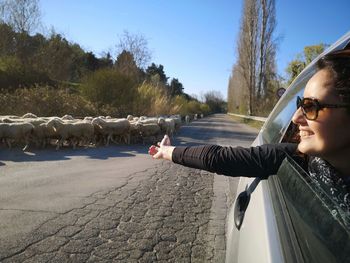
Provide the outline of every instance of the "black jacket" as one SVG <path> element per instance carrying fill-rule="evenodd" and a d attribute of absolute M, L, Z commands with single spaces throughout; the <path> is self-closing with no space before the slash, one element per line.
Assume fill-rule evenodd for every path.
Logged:
<path fill-rule="evenodd" d="M 260 146 L 247 148 L 239 147 L 224 147 L 216 145 L 209 145 L 186 147 L 176 147 L 173 152 L 172 158 L 173 162 L 189 167 L 201 169 L 223 175 L 236 177 L 240 176 L 251 177 L 259 177 L 265 180 L 269 175 L 276 174 L 284 158 L 288 155 L 292 156 L 296 154 L 297 148 L 297 144 L 291 143 L 281 143 L 279 144 L 268 144 Z"/>

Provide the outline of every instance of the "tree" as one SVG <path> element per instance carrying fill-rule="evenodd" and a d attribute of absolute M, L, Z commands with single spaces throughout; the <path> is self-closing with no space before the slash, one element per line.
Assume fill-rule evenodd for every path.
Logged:
<path fill-rule="evenodd" d="M 286 69 L 286 71 L 289 77 L 288 76 L 287 85 L 288 85 L 299 75 L 304 68 L 320 54 L 328 47 L 328 45 L 323 43 L 321 43 L 317 45 L 313 45 L 304 47 L 303 53 L 301 53 L 297 54 L 295 59 L 294 59 L 290 62 L 289 63 Z"/>
<path fill-rule="evenodd" d="M 1 8 L 0 8 L 3 21 L 11 26 L 16 32 L 21 33 L 32 33 L 36 29 L 37 29 L 41 22 L 41 14 L 38 0 L 3 0 L 0 4 Z"/>
<path fill-rule="evenodd" d="M 108 52 L 104 54 L 103 55 L 100 59 L 99 62 L 99 68 L 112 68 L 113 66 L 113 60 L 111 55 L 110 52 Z"/>
<path fill-rule="evenodd" d="M 182 83 L 181 83 L 177 80 L 179 79 L 173 78 L 170 83 L 169 88 L 169 92 L 171 97 L 173 97 L 177 95 L 181 95 L 183 92 L 183 88 L 184 90 Z"/>
<path fill-rule="evenodd" d="M 211 111 L 211 112 L 215 113 L 224 112 L 226 111 L 226 104 L 223 98 L 221 93 L 217 91 L 209 91 L 203 95 L 204 97 L 204 101 L 209 107 Z"/>
<path fill-rule="evenodd" d="M 233 103 L 232 98 L 234 93 L 241 96 L 238 100 L 242 102 L 246 102 L 247 106 L 239 106 L 241 109 L 246 108 L 247 114 L 254 114 L 257 110 L 256 106 L 261 104 L 262 101 L 265 101 L 269 89 L 273 89 L 276 77 L 275 55 L 276 51 L 277 41 L 272 37 L 276 26 L 275 17 L 275 0 L 244 0 L 242 20 L 237 48 L 238 52 L 238 59 L 236 63 L 233 67 L 234 69 L 230 79 L 229 88 L 236 89 L 236 92 L 230 91 L 229 104 Z M 243 89 L 238 93 L 238 89 Z"/>
<path fill-rule="evenodd" d="M 160 64 L 158 67 L 156 64 L 152 63 L 146 70 L 146 77 L 149 79 L 153 78 L 151 77 L 157 75 L 159 76 L 159 81 L 165 85 L 167 82 L 168 78 L 165 73 L 164 70 L 164 66 Z"/>
<path fill-rule="evenodd" d="M 145 68 L 146 66 L 149 62 L 151 58 L 151 53 L 148 48 L 148 43 L 145 37 L 141 35 L 133 34 L 129 33 L 128 31 L 124 31 L 124 32 L 120 39 L 118 44 L 116 46 L 118 54 L 119 56 L 122 52 L 126 51 L 132 54 L 133 57 L 138 68 Z"/>
<path fill-rule="evenodd" d="M 133 54 L 128 51 L 125 50 L 119 54 L 117 58 L 114 67 L 115 65 L 116 70 L 123 74 L 134 78 L 139 81 L 141 79 L 142 73 L 140 69 L 137 66 L 136 62 L 135 62 Z"/>

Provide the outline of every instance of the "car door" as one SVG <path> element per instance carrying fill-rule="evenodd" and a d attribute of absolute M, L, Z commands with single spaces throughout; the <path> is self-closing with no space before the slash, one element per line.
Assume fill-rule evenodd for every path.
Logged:
<path fill-rule="evenodd" d="M 283 182 L 279 182 L 280 175 L 275 175 L 266 180 L 261 181 L 251 195 L 249 204 L 245 210 L 242 223 L 239 230 L 235 224 L 235 208 L 237 201 L 231 205 L 227 218 L 227 227 L 226 262 L 302 262 L 312 260 L 315 262 L 322 259 L 339 260 L 332 254 L 334 250 L 330 249 L 328 253 L 326 249 L 322 250 L 321 256 L 317 256 L 317 250 L 326 244 L 318 241 L 311 235 L 307 238 L 299 233 L 306 233 L 306 228 L 303 228 L 303 223 L 296 224 L 297 213 L 292 213 L 288 210 L 293 207 L 284 194 L 285 188 Z M 305 85 L 315 72 L 315 65 L 318 59 L 325 54 L 333 50 L 342 49 L 350 43 L 350 32 L 341 38 L 316 59 L 300 74 L 286 91 L 271 113 L 252 146 L 270 143 L 275 143 L 283 141 L 288 141 L 293 139 L 291 120 L 292 116 L 296 109 L 296 96 L 302 96 Z M 237 191 L 238 195 L 247 189 L 252 183 L 254 179 L 248 178 L 241 178 Z M 310 245 L 310 243 L 321 244 L 315 247 Z M 316 196 L 310 200 L 318 200 Z M 286 167 L 281 173 L 288 170 Z M 340 231 L 338 226 L 334 228 Z M 318 217 L 317 213 L 313 216 Z M 324 215 L 324 210 L 321 214 Z"/>

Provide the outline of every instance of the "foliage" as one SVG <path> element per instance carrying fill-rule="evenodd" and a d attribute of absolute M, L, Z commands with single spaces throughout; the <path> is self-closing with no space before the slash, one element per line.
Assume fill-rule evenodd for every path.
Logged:
<path fill-rule="evenodd" d="M 157 66 L 156 64 L 152 63 L 146 70 L 146 76 L 149 80 L 150 79 L 154 76 L 157 75 L 159 76 L 159 81 L 165 85 L 167 82 L 168 78 L 164 72 L 164 68 L 161 64 Z"/>
<path fill-rule="evenodd" d="M 116 108 L 115 115 L 123 116 L 132 112 L 133 103 L 136 93 L 136 83 L 132 78 L 112 69 L 103 69 L 97 71 L 93 73 L 85 80 L 81 86 L 82 95 L 87 99 L 93 103 L 95 103 L 99 109 L 105 105 Z"/>
<path fill-rule="evenodd" d="M 143 76 L 143 72 L 137 66 L 133 56 L 130 52 L 124 50 L 123 52 L 119 54 L 117 58 L 114 66 L 117 71 L 123 74 L 133 78 L 137 81 L 141 80 Z"/>
<path fill-rule="evenodd" d="M 227 111 L 226 104 L 221 93 L 217 91 L 210 91 L 204 94 L 204 98 L 205 104 L 206 104 L 210 107 L 209 108 L 212 113 L 220 113 L 225 112 Z"/>
<path fill-rule="evenodd" d="M 40 83 L 42 84 L 51 83 L 50 79 L 45 73 L 39 72 L 32 68 L 25 67 L 15 56 L 11 56 L 9 57 L 0 57 L 0 88 L 9 90 L 13 90 L 18 88 L 29 87 L 35 84 Z"/>
<path fill-rule="evenodd" d="M 169 88 L 169 93 L 171 97 L 173 97 L 177 95 L 181 95 L 183 92 L 183 86 L 181 82 L 179 82 L 179 80 L 175 78 L 173 78 L 170 83 Z"/>
<path fill-rule="evenodd" d="M 275 60 L 277 41 L 274 37 L 274 32 L 276 27 L 275 4 L 275 0 L 245 0 L 244 5 L 240 33 L 238 41 L 238 60 L 232 69 L 232 73 L 229 81 L 228 102 L 228 108 L 233 111 L 245 114 L 259 114 L 258 105 L 264 104 L 269 95 L 268 91 L 275 83 L 277 76 L 276 71 Z"/>
<path fill-rule="evenodd" d="M 303 53 L 301 53 L 297 54 L 295 59 L 294 59 L 290 62 L 289 63 L 286 69 L 286 71 L 288 75 L 287 85 L 289 85 L 301 72 L 304 68 L 320 54 L 328 47 L 328 45 L 323 43 L 321 43 L 317 45 L 313 45 L 304 47 L 304 49 Z"/>
<path fill-rule="evenodd" d="M 92 104 L 79 95 L 70 93 L 63 89 L 54 89 L 48 86 L 36 86 L 30 88 L 18 89 L 13 92 L 2 90 L 0 94 L 0 115 L 16 115 L 20 116 L 29 112 L 36 114 L 38 116 L 62 116 L 66 114 L 70 114 L 77 117 L 96 114 L 96 110 Z"/>
<path fill-rule="evenodd" d="M 119 52 L 115 62 L 109 52 L 99 58 L 92 52 L 83 50 L 79 44 L 70 42 L 61 34 L 56 33 L 54 29 L 45 36 L 39 33 L 33 34 L 35 27 L 40 23 L 40 12 L 37 0 L 0 0 L 0 87 L 2 91 L 0 95 L 1 109 L 2 114 L 21 114 L 31 112 L 40 115 L 62 115 L 66 114 L 81 115 L 110 115 L 118 117 L 130 114 L 162 115 L 167 114 L 178 114 L 181 110 L 182 114 L 207 113 L 211 111 L 210 107 L 206 104 L 201 103 L 183 92 L 184 87 L 177 78 L 173 78 L 169 84 L 162 64 L 157 65 L 153 63 L 146 69 L 151 54 L 148 49 L 146 39 L 140 35 L 134 35 L 125 31 L 117 46 Z M 5 8 L 12 5 L 13 9 Z"/>
<path fill-rule="evenodd" d="M 2 11 L 1 16 L 2 20 L 10 25 L 16 32 L 23 33 L 30 33 L 34 30 L 40 25 L 41 21 L 41 15 L 38 0 L 5 0 L 1 2 L 0 7 Z"/>

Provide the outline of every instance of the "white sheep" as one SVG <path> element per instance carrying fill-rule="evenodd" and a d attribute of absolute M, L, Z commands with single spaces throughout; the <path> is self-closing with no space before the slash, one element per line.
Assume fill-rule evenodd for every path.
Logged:
<path fill-rule="evenodd" d="M 67 115 L 62 116 L 61 119 L 64 120 L 74 120 L 73 116 L 71 115 L 65 114 Z"/>
<path fill-rule="evenodd" d="M 34 129 L 34 127 L 31 123 L 27 123 L 23 122 L 25 123 L 0 123 L 0 139 L 5 141 L 9 148 L 11 148 L 11 141 L 19 142 L 23 141 L 25 142 L 25 146 L 23 149 L 24 152 L 28 148 L 30 143 L 30 139 Z"/>
<path fill-rule="evenodd" d="M 66 140 L 70 140 L 73 144 L 73 148 L 75 149 L 77 144 L 80 140 L 87 143 L 93 140 L 94 132 L 94 128 L 92 124 L 87 122 L 82 122 L 66 123 L 60 120 L 56 119 L 51 119 L 47 124 L 47 126 L 54 129 L 54 130 L 60 137 L 59 141 L 57 143 L 56 150 L 58 150 L 63 144 Z"/>
<path fill-rule="evenodd" d="M 143 144 L 145 144 L 146 141 L 150 141 L 151 143 L 155 143 L 159 139 L 159 135 L 161 135 L 161 129 L 159 125 L 155 123 L 146 123 L 138 122 L 138 124 L 137 124 L 140 130 L 140 136 L 141 134 Z"/>
<path fill-rule="evenodd" d="M 32 113 L 27 113 L 23 115 L 22 118 L 37 118 L 37 115 L 36 115 Z"/>
<path fill-rule="evenodd" d="M 114 139 L 117 136 L 122 137 L 120 138 L 124 139 L 125 143 L 129 144 L 130 142 L 130 123 L 127 119 L 121 118 L 123 119 L 114 119 L 113 121 L 105 120 L 101 118 L 98 117 L 93 119 L 91 123 L 92 123 L 95 129 L 95 134 L 98 136 L 102 136 L 105 142 L 105 145 L 108 146 L 110 141 L 117 143 Z"/>

